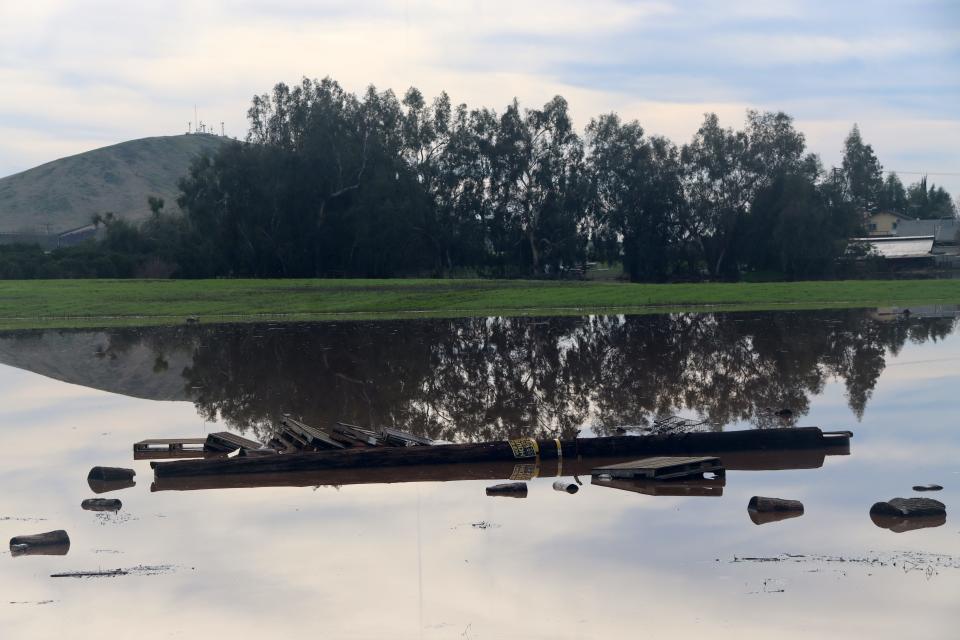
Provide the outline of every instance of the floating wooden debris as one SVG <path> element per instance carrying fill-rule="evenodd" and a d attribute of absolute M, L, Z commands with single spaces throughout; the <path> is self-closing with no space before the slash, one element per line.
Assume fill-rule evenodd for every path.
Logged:
<path fill-rule="evenodd" d="M 579 491 L 579 487 L 576 483 L 563 480 L 557 480 L 552 484 L 554 491 L 564 492 L 570 494 L 575 494 Z"/>
<path fill-rule="evenodd" d="M 391 484 L 416 482 L 474 481 L 478 480 L 519 481 L 518 470 L 531 471 L 530 477 L 562 477 L 590 475 L 592 470 L 598 466 L 628 461 L 637 458 L 633 455 L 585 456 L 540 461 L 532 465 L 523 461 L 511 460 L 432 464 L 316 468 L 303 470 L 262 473 L 222 473 L 197 476 L 155 477 L 151 490 L 155 491 L 266 487 L 305 487 L 321 485 Z M 726 471 L 747 470 L 763 470 L 814 469 L 822 467 L 827 455 L 848 455 L 848 448 L 830 446 L 818 448 L 730 451 L 722 453 Z M 648 489 L 622 488 L 652 495 L 673 495 L 671 491 L 685 491 L 674 495 L 702 495 L 695 486 L 713 487 L 704 491 L 719 493 L 724 481 L 722 477 L 717 479 L 691 478 L 683 482 L 690 490 L 679 489 L 680 480 L 662 481 Z M 632 483 L 639 488 L 652 481 L 610 481 L 602 486 L 613 486 L 616 482 Z M 318 458 L 339 457 L 329 455 L 334 452 L 312 454 Z"/>
<path fill-rule="evenodd" d="M 653 496 L 718 497 L 722 496 L 725 483 L 725 478 L 722 474 L 717 477 L 711 478 L 698 477 L 664 480 L 631 479 L 625 480 L 594 476 L 591 479 L 591 483 L 598 486 L 611 488 Z"/>
<path fill-rule="evenodd" d="M 66 531 L 61 530 L 54 531 L 31 535 L 16 536 L 10 539 L 9 548 L 12 556 L 35 555 L 66 555 L 70 547 L 70 540 Z"/>
<path fill-rule="evenodd" d="M 923 528 L 942 526 L 946 521 L 946 511 L 944 503 L 928 498 L 895 498 L 888 501 L 875 503 L 870 509 L 870 516 L 875 525 L 898 533 Z"/>
<path fill-rule="evenodd" d="M 753 496 L 748 503 L 748 514 L 753 524 L 760 525 L 791 518 L 799 517 L 804 514 L 804 507 L 802 503 L 796 500 L 774 498 L 757 496 Z"/>
<path fill-rule="evenodd" d="M 639 456 L 708 456 L 723 455 L 725 460 L 741 453 L 778 460 L 786 451 L 811 449 L 810 460 L 816 458 L 822 465 L 822 454 L 849 454 L 850 432 L 825 433 L 815 427 L 808 428 L 751 430 L 643 436 L 616 436 L 561 441 L 557 439 L 537 440 L 526 438 L 521 446 L 507 441 L 479 443 L 402 447 L 366 447 L 314 452 L 292 453 L 256 458 L 219 458 L 151 463 L 157 478 L 190 477 L 247 474 L 279 474 L 340 469 L 362 469 L 375 470 L 387 467 L 412 467 L 430 465 L 452 465 L 502 461 L 541 467 L 549 461 L 559 468 L 561 459 L 568 468 L 571 461 L 587 458 L 617 458 L 621 461 L 635 459 Z M 710 470 L 700 466 L 699 472 Z M 530 458 L 516 458 L 532 454 Z M 762 463 L 755 468 L 764 468 Z"/>
<path fill-rule="evenodd" d="M 641 459 L 624 463 L 599 467 L 592 470 L 592 476 L 606 476 L 612 479 L 635 479 L 664 480 L 696 476 L 701 476 L 705 473 L 723 473 L 724 469 L 718 458 L 714 457 L 655 457 Z"/>
<path fill-rule="evenodd" d="M 511 483 L 504 483 L 491 486 L 486 488 L 486 496 L 499 496 L 515 498 L 526 498 L 528 493 L 528 488 L 526 482 L 515 482 Z"/>
<path fill-rule="evenodd" d="M 102 512 L 103 511 L 114 512 L 119 511 L 122 507 L 122 502 L 118 499 L 93 498 L 95 499 L 86 499 L 82 501 L 81 508 L 85 510 Z"/>
<path fill-rule="evenodd" d="M 132 469 L 113 467 L 105 467 L 97 466 L 92 468 L 88 474 L 88 480 L 111 481 L 119 481 L 132 480 L 136 472 Z"/>
<path fill-rule="evenodd" d="M 264 446 L 260 443 L 229 432 L 218 432 L 208 434 L 204 445 L 204 449 L 211 452 L 230 453 L 242 449 L 260 449 Z"/>
<path fill-rule="evenodd" d="M 205 456 L 204 448 L 207 438 L 172 438 L 168 439 L 147 439 L 133 444 L 133 456 L 135 460 L 148 459 L 163 459 L 196 458 Z"/>
<path fill-rule="evenodd" d="M 913 490 L 919 492 L 940 491 L 944 488 L 940 485 L 936 484 L 928 484 L 926 485 L 916 485 L 912 487 Z"/>
<path fill-rule="evenodd" d="M 102 467 L 98 466 L 92 468 L 88 475 L 88 485 L 93 492 L 98 494 L 130 487 L 135 486 L 134 477 L 136 472 L 131 469 L 112 467 Z"/>

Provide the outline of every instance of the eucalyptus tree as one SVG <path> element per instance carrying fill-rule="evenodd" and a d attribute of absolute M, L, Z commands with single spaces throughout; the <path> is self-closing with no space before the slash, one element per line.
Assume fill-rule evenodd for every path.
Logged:
<path fill-rule="evenodd" d="M 682 254 L 684 205 L 680 181 L 679 153 L 675 146 L 664 138 L 645 138 L 643 129 L 637 121 L 622 123 L 617 115 L 611 113 L 592 120 L 587 128 L 588 165 L 591 182 L 591 200 L 590 215 L 594 240 L 598 245 L 609 244 L 612 238 L 621 238 L 624 267 L 632 280 L 663 280 L 677 270 Z"/>
<path fill-rule="evenodd" d="M 518 258 L 535 276 L 583 261 L 585 253 L 585 244 L 580 233 L 585 195 L 583 143 L 573 129 L 566 100 L 557 95 L 541 109 L 528 109 L 522 112 L 516 99 L 500 117 L 495 144 L 491 150 L 491 196 L 493 208 L 492 223 L 502 229 L 505 234 L 493 242 L 502 259 Z"/>

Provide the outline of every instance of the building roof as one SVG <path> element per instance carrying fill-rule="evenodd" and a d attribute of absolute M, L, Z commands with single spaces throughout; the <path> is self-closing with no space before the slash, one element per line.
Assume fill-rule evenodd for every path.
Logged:
<path fill-rule="evenodd" d="M 907 236 L 921 236 L 934 235 L 936 244 L 958 242 L 958 233 L 960 233 L 960 220 L 953 218 L 946 218 L 942 219 L 911 219 L 900 222 L 895 232 L 898 237 Z"/>
<path fill-rule="evenodd" d="M 852 242 L 862 243 L 871 246 L 877 254 L 886 259 L 925 258 L 932 257 L 931 253 L 934 242 L 934 235 L 927 236 L 909 236 L 866 238 L 851 238 Z"/>

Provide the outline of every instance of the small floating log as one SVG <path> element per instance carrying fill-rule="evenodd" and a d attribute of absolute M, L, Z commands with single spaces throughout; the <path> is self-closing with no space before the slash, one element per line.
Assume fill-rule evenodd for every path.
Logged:
<path fill-rule="evenodd" d="M 118 499 L 95 498 L 93 499 L 86 499 L 82 501 L 81 506 L 82 509 L 90 511 L 107 512 L 114 512 L 119 511 L 122 507 L 122 502 Z"/>
<path fill-rule="evenodd" d="M 110 467 L 106 467 L 96 466 L 91 469 L 88 475 L 88 480 L 109 481 L 128 481 L 133 479 L 136 473 L 133 469 Z"/>
<path fill-rule="evenodd" d="M 946 511 L 944 503 L 928 498 L 896 498 L 883 502 L 878 502 L 871 507 L 870 516 L 875 525 L 899 533 L 924 528 L 942 526 L 946 521 Z"/>
<path fill-rule="evenodd" d="M 562 441 L 553 439 L 537 441 L 529 438 L 516 441 L 405 447 L 375 447 L 281 455 L 257 458 L 241 458 L 150 462 L 157 478 L 184 477 L 229 474 L 277 473 L 339 469 L 375 468 L 505 461 L 530 462 L 562 459 L 567 461 L 585 457 L 629 457 L 676 455 L 718 455 L 725 451 L 747 451 L 836 448 L 838 453 L 848 453 L 850 432 L 825 433 L 815 427 L 807 428 L 756 430 L 636 436 L 616 436 Z"/>
<path fill-rule="evenodd" d="M 90 489 L 95 493 L 99 494 L 122 489 L 132 487 L 136 484 L 133 479 L 135 475 L 135 471 L 131 469 L 108 467 L 93 467 L 89 473 L 87 478 Z"/>
<path fill-rule="evenodd" d="M 511 483 L 504 483 L 491 486 L 486 488 L 486 496 L 498 496 L 516 498 L 526 498 L 528 494 L 528 488 L 526 482 L 515 482 Z"/>
<path fill-rule="evenodd" d="M 570 494 L 576 494 L 579 490 L 579 486 L 575 483 L 564 480 L 558 480 L 553 483 L 553 488 L 555 491 L 564 492 Z"/>
<path fill-rule="evenodd" d="M 940 491 L 944 488 L 940 485 L 936 484 L 928 484 L 926 485 L 916 485 L 912 487 L 913 490 L 919 492 Z"/>
<path fill-rule="evenodd" d="M 804 514 L 804 506 L 800 501 L 794 500 L 755 496 L 750 499 L 748 506 L 748 514 L 752 522 L 757 525 L 765 524 L 791 518 L 799 517 Z"/>
<path fill-rule="evenodd" d="M 33 555 L 67 555 L 70 545 L 70 538 L 65 530 L 56 530 L 39 534 L 16 536 L 10 539 L 9 548 L 12 556 Z"/>

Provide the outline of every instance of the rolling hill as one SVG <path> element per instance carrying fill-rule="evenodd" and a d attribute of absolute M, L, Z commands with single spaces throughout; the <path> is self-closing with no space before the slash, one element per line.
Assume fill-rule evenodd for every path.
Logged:
<path fill-rule="evenodd" d="M 135 221 L 150 215 L 146 197 L 153 195 L 164 198 L 167 211 L 176 209 L 177 181 L 187 173 L 191 159 L 204 152 L 212 153 L 228 139 L 202 134 L 142 138 L 125 142 L 53 161 L 14 175 L 0 179 L 0 233 L 25 232 L 47 232 L 56 233 L 86 225 L 95 213 L 113 212 L 119 217 Z"/>

